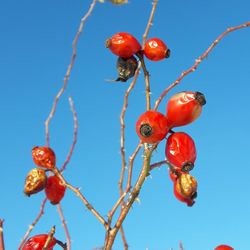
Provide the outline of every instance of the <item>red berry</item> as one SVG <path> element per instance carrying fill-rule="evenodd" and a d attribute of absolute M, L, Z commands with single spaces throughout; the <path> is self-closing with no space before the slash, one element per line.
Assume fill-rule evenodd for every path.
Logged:
<path fill-rule="evenodd" d="M 54 205 L 58 204 L 62 199 L 64 196 L 66 189 L 67 188 L 63 185 L 62 184 L 59 178 L 60 177 L 54 176 L 49 176 L 47 180 L 47 184 L 45 190 L 46 197 L 50 200 L 50 202 Z"/>
<path fill-rule="evenodd" d="M 192 138 L 187 134 L 183 132 L 175 132 L 169 136 L 166 143 L 165 152 L 166 157 L 170 163 L 174 167 L 179 171 L 188 172 L 193 169 L 195 160 L 196 160 L 196 149 L 195 144 Z"/>
<path fill-rule="evenodd" d="M 54 152 L 51 148 L 47 147 L 39 146 L 37 146 L 32 149 L 32 157 L 34 162 L 37 166 L 50 169 L 54 167 L 55 167 L 56 161 L 56 157 Z"/>
<path fill-rule="evenodd" d="M 22 249 L 23 250 L 42 250 L 45 244 L 48 237 L 48 235 L 46 234 L 39 234 L 41 235 L 36 235 L 28 239 L 24 245 Z M 56 243 L 56 239 L 53 237 L 49 244 L 48 248 L 47 248 L 48 250 L 52 250 Z"/>
<path fill-rule="evenodd" d="M 151 111 L 147 111 L 140 116 L 136 124 L 136 131 L 143 143 L 148 143 L 152 144 L 157 143 L 164 139 L 166 136 L 169 130 L 169 128 L 166 117 L 161 113 L 156 111 L 150 110 Z"/>
<path fill-rule="evenodd" d="M 233 250 L 235 249 L 227 245 L 220 245 L 218 246 L 213 250 Z"/>
<path fill-rule="evenodd" d="M 174 182 L 174 193 L 176 198 L 182 202 L 186 203 L 188 206 L 192 206 L 194 204 L 194 200 L 197 196 L 197 182 L 194 177 L 188 174 L 181 174 L 178 179 Z"/>
<path fill-rule="evenodd" d="M 150 60 L 154 61 L 158 61 L 169 57 L 170 55 L 170 51 L 167 47 L 165 43 L 160 39 L 156 38 L 152 38 L 148 40 L 147 40 L 144 47 L 144 55 Z"/>
<path fill-rule="evenodd" d="M 176 127 L 186 125 L 191 123 L 198 118 L 201 113 L 202 109 L 202 107 L 206 102 L 205 97 L 202 93 L 198 92 L 180 92 L 171 97 L 168 102 L 166 109 L 166 114 L 170 127 Z"/>
<path fill-rule="evenodd" d="M 110 38 L 106 40 L 106 47 L 110 49 L 112 52 L 113 53 L 118 56 L 127 59 L 131 57 L 131 56 L 141 50 L 141 46 L 137 39 L 130 34 L 125 32 L 120 32 L 118 33 L 117 33 Z"/>
<path fill-rule="evenodd" d="M 26 177 L 24 191 L 25 194 L 29 196 L 31 195 L 39 192 L 45 188 L 47 182 L 47 178 L 46 174 L 44 170 L 39 168 L 35 168 L 31 170 Z"/>

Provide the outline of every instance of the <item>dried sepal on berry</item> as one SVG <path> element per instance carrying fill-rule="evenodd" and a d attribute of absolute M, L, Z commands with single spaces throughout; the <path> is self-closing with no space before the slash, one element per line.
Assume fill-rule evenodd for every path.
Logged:
<path fill-rule="evenodd" d="M 170 55 L 170 51 L 167 46 L 161 39 L 157 38 L 150 38 L 152 39 L 147 40 L 145 44 L 144 49 L 143 51 L 145 56 L 150 60 L 155 61 L 159 61 L 169 57 Z"/>
<path fill-rule="evenodd" d="M 32 150 L 32 157 L 34 162 L 37 166 L 45 168 L 50 169 L 54 168 L 56 164 L 56 156 L 54 152 L 50 147 L 42 146 L 35 146 Z"/>
<path fill-rule="evenodd" d="M 143 143 L 147 143 L 151 144 L 158 143 L 164 139 L 169 131 L 169 128 L 167 120 L 165 116 L 161 113 L 157 111 L 152 110 L 148 110 L 140 116 L 136 123 L 136 130 L 137 134 L 142 141 Z"/>
<path fill-rule="evenodd" d="M 176 94 L 171 97 L 168 102 L 166 108 L 166 114 L 169 124 L 171 128 L 175 127 L 182 126 L 189 124 L 195 121 L 200 115 L 202 111 L 202 108 L 206 103 L 205 95 L 199 92 L 184 91 Z"/>
<path fill-rule="evenodd" d="M 35 168 L 31 170 L 26 177 L 24 191 L 24 193 L 28 196 L 39 192 L 45 188 L 47 182 L 47 178 L 46 174 L 44 170 L 40 168 Z"/>
<path fill-rule="evenodd" d="M 126 59 L 137 53 L 137 52 L 141 50 L 141 46 L 137 39 L 133 36 L 130 34 L 126 32 L 121 32 L 114 34 L 112 37 L 107 39 L 105 43 L 107 49 L 108 47 L 112 53 L 118 56 Z"/>
<path fill-rule="evenodd" d="M 193 169 L 197 154 L 196 153 L 196 147 L 194 141 L 191 136 L 190 137 L 187 133 L 181 132 L 173 132 L 168 138 L 166 143 L 165 152 L 166 157 L 170 163 L 174 166 L 176 171 L 188 172 L 192 170 Z"/>

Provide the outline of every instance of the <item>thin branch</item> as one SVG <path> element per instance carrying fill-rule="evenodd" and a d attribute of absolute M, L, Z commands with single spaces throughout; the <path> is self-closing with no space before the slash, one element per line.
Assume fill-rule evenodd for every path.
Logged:
<path fill-rule="evenodd" d="M 61 97 L 65 90 L 67 86 L 69 78 L 71 74 L 72 69 L 74 65 L 76 56 L 77 54 L 77 50 L 76 48 L 79 37 L 81 34 L 85 23 L 87 19 L 91 14 L 97 1 L 98 0 L 93 0 L 92 4 L 90 5 L 89 9 L 85 15 L 81 20 L 79 28 L 77 32 L 73 41 L 72 48 L 72 52 L 71 61 L 69 65 L 68 66 L 66 73 L 64 77 L 63 85 L 57 94 L 55 98 L 53 103 L 52 108 L 47 119 L 46 119 L 45 123 L 46 143 L 48 147 L 50 143 L 49 132 L 49 125 L 56 111 L 57 105 L 58 102 L 60 97 Z"/>
<path fill-rule="evenodd" d="M 240 25 L 233 27 L 229 28 L 220 34 L 217 38 L 208 48 L 201 56 L 196 59 L 194 64 L 188 69 L 181 74 L 169 87 L 165 89 L 155 103 L 154 110 L 157 110 L 159 105 L 168 92 L 182 81 L 184 77 L 193 72 L 197 69 L 200 64 L 209 54 L 222 39 L 227 35 L 232 32 L 240 29 L 245 28 L 250 26 L 250 22 L 247 22 Z"/>
<path fill-rule="evenodd" d="M 143 40 L 142 47 L 144 48 L 146 41 L 150 28 L 152 25 L 155 12 L 157 4 L 158 4 L 158 0 L 154 0 L 150 15 L 145 31 L 143 35 Z"/>
<path fill-rule="evenodd" d="M 74 187 L 65 180 L 63 176 L 59 171 L 57 168 L 53 168 L 55 169 L 52 169 L 53 173 L 58 177 L 64 186 L 65 186 L 75 193 L 80 199 L 84 204 L 89 211 L 98 219 L 105 228 L 107 231 L 109 227 L 109 226 L 105 219 L 101 216 L 97 210 L 92 206 L 80 191 L 79 188 Z"/>
<path fill-rule="evenodd" d="M 149 110 L 151 109 L 151 99 L 150 95 L 151 93 L 150 88 L 149 73 L 147 69 L 146 68 L 145 61 L 144 63 L 143 55 L 139 55 L 140 61 L 141 61 L 144 74 L 146 90 L 146 109 Z M 143 39 L 142 48 L 144 48 L 146 41 L 150 28 L 152 25 L 154 16 L 156 9 L 157 3 L 158 5 L 158 0 L 154 0 L 153 3 L 153 4 L 149 18 L 145 31 L 143 35 Z"/>
<path fill-rule="evenodd" d="M 179 245 L 180 250 L 184 250 L 184 248 L 182 242 L 180 240 Z"/>
<path fill-rule="evenodd" d="M 145 147 L 144 157 L 143 166 L 141 172 L 135 185 L 126 204 L 126 206 L 122 207 L 120 214 L 113 228 L 111 229 L 107 235 L 108 237 L 105 238 L 105 250 L 110 250 L 113 244 L 118 231 L 120 230 L 122 224 L 134 202 L 138 196 L 142 187 L 143 184 L 149 172 L 150 168 L 150 162 L 152 153 L 155 149 L 157 145 L 155 145 L 151 148 L 149 148 Z"/>
<path fill-rule="evenodd" d="M 44 208 L 47 201 L 47 198 L 45 198 L 42 202 L 41 204 L 39 213 L 31 225 L 29 226 L 27 231 L 22 239 L 20 244 L 18 248 L 18 250 L 21 250 L 23 246 L 33 229 L 40 219 L 44 213 Z"/>
<path fill-rule="evenodd" d="M 128 250 L 128 244 L 126 239 L 125 234 L 123 227 L 124 226 L 121 226 L 120 231 L 123 243 L 124 247 L 124 250 Z"/>
<path fill-rule="evenodd" d="M 3 228 L 4 220 L 2 219 L 0 219 L 0 250 L 4 250 L 5 249 L 4 245 L 4 241 Z"/>
<path fill-rule="evenodd" d="M 150 165 L 150 171 L 154 170 L 153 169 L 161 167 L 163 165 L 168 164 L 168 161 L 166 160 L 162 160 L 164 161 L 157 162 L 153 164 Z"/>
<path fill-rule="evenodd" d="M 131 187 L 132 177 L 133 167 L 134 161 L 141 148 L 143 144 L 140 142 L 137 146 L 133 154 L 130 156 L 129 163 L 128 176 L 126 188 L 126 191 L 129 192 Z"/>
<path fill-rule="evenodd" d="M 49 233 L 45 243 L 42 249 L 43 250 L 48 250 L 49 245 L 52 240 L 55 233 L 55 227 L 54 225 Z"/>
<path fill-rule="evenodd" d="M 124 177 L 126 166 L 125 145 L 125 115 L 127 110 L 128 104 L 128 99 L 130 94 L 136 83 L 139 73 L 141 66 L 141 64 L 139 64 L 137 70 L 136 70 L 134 78 L 129 87 L 125 93 L 124 98 L 124 102 L 120 116 L 121 131 L 120 144 L 120 150 L 122 158 L 122 165 L 120 177 L 118 185 L 119 187 L 120 195 L 122 195 L 123 191 L 123 187 Z"/>
<path fill-rule="evenodd" d="M 63 212 L 60 202 L 57 206 L 57 210 L 61 220 L 65 233 L 67 242 L 67 250 L 70 250 L 71 248 L 71 239 L 67 225 Z"/>
<path fill-rule="evenodd" d="M 70 96 L 69 98 L 69 105 L 70 103 L 71 110 L 73 114 L 74 127 L 73 140 L 70 150 L 67 157 L 60 170 L 60 172 L 63 172 L 65 169 L 67 165 L 70 161 L 72 155 L 77 141 L 78 129 L 78 122 L 77 115 L 72 98 Z"/>

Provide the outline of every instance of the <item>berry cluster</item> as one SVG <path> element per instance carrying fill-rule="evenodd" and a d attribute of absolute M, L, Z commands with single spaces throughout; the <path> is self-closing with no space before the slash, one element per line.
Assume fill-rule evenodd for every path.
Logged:
<path fill-rule="evenodd" d="M 170 177 L 174 184 L 174 193 L 177 199 L 185 203 L 189 206 L 192 206 L 197 195 L 197 182 L 195 178 L 188 173 L 193 169 L 196 158 L 196 149 L 194 141 L 187 133 L 181 132 L 173 132 L 173 128 L 186 125 L 191 123 L 197 119 L 201 113 L 202 107 L 206 102 L 204 95 L 199 92 L 184 91 L 172 96 L 168 101 L 165 115 L 155 110 L 148 110 L 140 116 L 136 123 L 136 130 L 137 134 L 143 143 L 153 144 L 157 144 L 167 137 L 165 152 L 166 157 L 170 167 Z M 118 56 L 117 65 L 118 77 L 116 81 L 126 82 L 129 78 L 133 77 L 138 66 L 138 63 L 135 57 L 136 56 L 142 61 L 144 56 L 148 59 L 154 61 L 159 61 L 170 56 L 170 51 L 163 41 L 158 38 L 152 38 L 147 40 L 143 49 L 135 37 L 128 33 L 124 32 L 118 32 L 110 38 L 106 40 L 106 47 L 110 49 L 112 53 Z"/>
<path fill-rule="evenodd" d="M 133 77 L 138 66 L 138 62 L 134 55 L 136 55 L 139 59 L 143 58 L 143 55 L 150 60 L 155 61 L 159 61 L 170 56 L 170 51 L 162 40 L 158 38 L 152 38 L 146 41 L 145 45 L 143 49 L 138 41 L 135 37 L 130 34 L 126 32 L 119 32 L 114 35 L 110 38 L 106 40 L 106 47 L 109 48 L 112 53 L 118 56 L 117 63 L 116 67 L 118 72 L 118 78 L 115 80 L 125 82 L 130 78 Z"/>
<path fill-rule="evenodd" d="M 166 115 L 154 110 L 147 111 L 140 116 L 136 123 L 136 132 L 143 143 L 155 144 L 160 142 L 167 137 L 165 152 L 166 157 L 170 166 L 170 177 L 174 184 L 174 193 L 177 199 L 185 203 L 189 206 L 192 206 L 197 195 L 197 182 L 195 178 L 188 173 L 193 169 L 196 158 L 196 149 L 194 141 L 187 133 L 181 132 L 174 132 L 171 128 L 187 125 L 191 123 L 197 119 L 201 113 L 202 107 L 206 102 L 204 95 L 199 92 L 184 91 L 176 94 L 169 99 L 166 109 Z"/>
<path fill-rule="evenodd" d="M 57 204 L 61 201 L 64 196 L 66 188 L 63 184 L 62 186 L 60 179 L 55 175 L 47 177 L 46 172 L 56 167 L 56 157 L 54 152 L 50 147 L 37 146 L 32 149 L 32 157 L 34 162 L 38 167 L 31 170 L 26 177 L 25 183 L 24 192 L 27 196 L 37 193 L 44 190 L 47 198 L 53 205 Z"/>

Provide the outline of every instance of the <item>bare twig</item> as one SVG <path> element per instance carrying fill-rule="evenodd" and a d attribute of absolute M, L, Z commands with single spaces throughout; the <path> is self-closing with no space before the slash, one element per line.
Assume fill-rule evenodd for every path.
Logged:
<path fill-rule="evenodd" d="M 82 202 L 83 202 L 86 207 L 101 223 L 105 228 L 106 230 L 110 227 L 109 226 L 107 222 L 99 213 L 88 201 L 80 191 L 79 188 L 74 187 L 65 180 L 63 176 L 57 168 L 52 169 L 52 170 L 57 177 L 61 179 L 60 180 L 64 186 L 65 186 L 75 193 L 77 197 L 79 197 Z"/>
<path fill-rule="evenodd" d="M 123 242 L 124 248 L 124 250 L 128 250 L 128 244 L 126 239 L 125 234 L 123 227 L 124 226 L 121 226 L 120 231 Z"/>
<path fill-rule="evenodd" d="M 42 202 L 41 204 L 39 213 L 32 224 L 29 226 L 27 231 L 22 239 L 20 244 L 18 248 L 18 250 L 21 250 L 25 242 L 29 236 L 31 232 L 40 219 L 44 213 L 44 208 L 47 201 L 47 198 L 45 198 Z"/>
<path fill-rule="evenodd" d="M 134 187 L 126 204 L 127 205 L 121 208 L 120 214 L 113 228 L 109 230 L 109 232 L 106 237 L 105 240 L 105 250 L 109 250 L 111 249 L 118 231 L 120 230 L 122 224 L 134 202 L 138 196 L 142 187 L 143 184 L 147 176 L 150 169 L 150 162 L 152 153 L 155 149 L 156 145 L 151 148 L 149 148 L 145 147 L 144 158 L 142 170 Z"/>
<path fill-rule="evenodd" d="M 146 66 L 144 62 L 143 56 L 141 56 L 141 58 L 139 57 L 142 63 L 142 66 L 144 74 L 146 89 L 146 109 L 149 110 L 151 109 L 151 100 L 150 95 L 151 93 L 150 88 L 149 73 L 146 68 Z M 146 41 L 150 28 L 152 25 L 154 16 L 156 9 L 157 3 L 158 5 L 158 0 L 154 0 L 153 3 L 153 4 L 149 18 L 145 31 L 143 35 L 143 39 L 142 48 L 144 48 Z"/>
<path fill-rule="evenodd" d="M 154 109 L 157 110 L 159 105 L 164 97 L 166 96 L 168 92 L 182 81 L 184 77 L 193 72 L 197 69 L 200 64 L 209 54 L 222 39 L 227 35 L 232 32 L 240 29 L 245 28 L 250 26 L 250 22 L 247 22 L 240 25 L 233 27 L 229 28 L 220 34 L 217 38 L 208 48 L 202 55 L 195 60 L 195 62 L 190 68 L 183 72 L 182 73 L 170 86 L 165 89 L 155 103 Z"/>
<path fill-rule="evenodd" d="M 0 250 L 4 250 L 5 249 L 4 244 L 3 228 L 4 220 L 2 219 L 0 219 Z"/>
<path fill-rule="evenodd" d="M 164 161 L 157 162 L 153 164 L 150 165 L 150 171 L 152 171 L 152 170 L 161 166 L 170 163 L 166 160 L 162 160 Z"/>
<path fill-rule="evenodd" d="M 130 94 L 136 83 L 141 66 L 141 64 L 139 64 L 139 65 L 135 73 L 135 74 L 134 78 L 129 87 L 125 93 L 124 98 L 124 102 L 120 116 L 121 131 L 120 146 L 120 150 L 122 158 L 122 165 L 119 183 L 118 183 L 120 194 L 120 196 L 121 196 L 123 192 L 123 186 L 124 176 L 126 165 L 125 146 L 125 122 L 124 120 L 128 105 L 128 99 Z"/>
<path fill-rule="evenodd" d="M 56 111 L 57 104 L 60 98 L 64 92 L 67 86 L 69 78 L 71 74 L 72 69 L 74 65 L 75 59 L 77 54 L 77 50 L 76 48 L 79 37 L 81 34 L 85 23 L 87 19 L 91 14 L 97 1 L 98 0 L 93 0 L 92 4 L 90 5 L 89 9 L 85 15 L 81 20 L 79 28 L 73 41 L 72 48 L 72 52 L 71 61 L 69 65 L 68 66 L 66 73 L 64 77 L 63 85 L 57 94 L 55 98 L 53 103 L 52 108 L 47 119 L 46 119 L 45 123 L 46 143 L 48 147 L 50 143 L 49 139 L 49 125 Z"/>
<path fill-rule="evenodd" d="M 153 4 L 150 15 L 145 31 L 143 35 L 143 40 L 142 47 L 144 48 L 146 41 L 150 28 L 152 25 L 154 16 L 156 9 L 157 3 L 158 5 L 158 0 L 154 0 L 153 3 Z"/>
<path fill-rule="evenodd" d="M 60 217 L 66 236 L 67 244 L 67 250 L 70 250 L 71 248 L 71 239 L 67 225 L 63 212 L 62 208 L 60 202 L 57 206 L 58 213 Z"/>
<path fill-rule="evenodd" d="M 48 234 L 48 236 L 44 245 L 42 249 L 43 250 L 48 250 L 49 245 L 52 240 L 55 233 L 55 226 L 53 226 L 51 230 Z"/>
<path fill-rule="evenodd" d="M 182 242 L 180 240 L 179 245 L 180 250 L 184 250 L 184 248 Z"/>
<path fill-rule="evenodd" d="M 67 157 L 60 170 L 60 172 L 63 172 L 65 169 L 67 165 L 70 161 L 72 155 L 77 141 L 78 129 L 78 122 L 77 115 L 72 98 L 70 97 L 69 96 L 69 101 L 71 109 L 73 114 L 74 126 L 73 141 L 71 146 L 70 149 L 70 150 Z"/>

